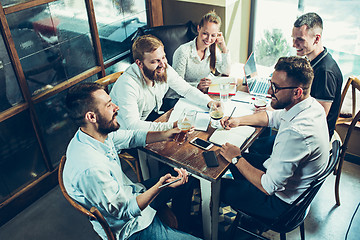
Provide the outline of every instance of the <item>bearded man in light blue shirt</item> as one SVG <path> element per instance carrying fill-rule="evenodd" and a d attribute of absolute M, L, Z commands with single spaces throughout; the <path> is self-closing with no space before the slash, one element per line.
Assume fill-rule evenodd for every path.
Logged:
<path fill-rule="evenodd" d="M 103 86 L 95 83 L 82 83 L 70 89 L 66 98 L 66 106 L 70 116 L 80 127 L 69 144 L 66 155 L 67 159 L 64 169 L 63 176 L 65 188 L 71 197 L 89 210 L 93 205 L 98 208 L 104 216 L 116 238 L 117 239 L 198 239 L 188 234 L 174 229 L 163 224 L 156 214 L 156 210 L 149 205 L 154 199 L 171 192 L 185 190 L 184 185 L 188 180 L 188 175 L 185 169 L 173 169 L 178 173 L 176 177 L 169 174 L 164 175 L 153 185 L 146 190 L 142 184 L 134 183 L 123 173 L 118 155 L 121 149 L 142 146 L 146 144 L 159 141 L 172 140 L 173 136 L 181 130 L 177 128 L 160 132 L 151 132 L 136 130 L 119 130 L 119 124 L 116 119 L 118 108 L 111 100 L 110 96 L 106 93 Z M 98 222 L 92 221 L 94 229 L 105 240 L 107 236 Z M 159 186 L 180 178 L 182 180 L 160 189 Z M 175 199 L 182 201 L 184 199 Z"/>

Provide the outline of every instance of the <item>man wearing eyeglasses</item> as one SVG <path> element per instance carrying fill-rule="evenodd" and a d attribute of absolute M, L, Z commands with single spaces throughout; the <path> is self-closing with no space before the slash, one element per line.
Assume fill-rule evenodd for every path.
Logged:
<path fill-rule="evenodd" d="M 222 146 L 220 153 L 226 160 L 232 163 L 230 166 L 234 179 L 222 179 L 220 196 L 222 201 L 250 215 L 272 220 L 283 213 L 297 197 L 309 187 L 311 181 L 325 170 L 328 159 L 328 134 L 326 120 L 326 115 L 324 109 L 317 100 L 310 96 L 311 85 L 313 78 L 313 71 L 310 64 L 306 59 L 298 57 L 283 57 L 278 60 L 271 79 L 271 86 L 267 92 L 272 96 L 271 106 L 276 110 L 258 112 L 254 114 L 230 119 L 226 116 L 220 121 L 224 128 L 228 129 L 243 125 L 267 126 L 275 127 L 279 130 L 275 140 L 271 155 L 255 153 L 241 153 L 239 148 L 228 143 Z"/>

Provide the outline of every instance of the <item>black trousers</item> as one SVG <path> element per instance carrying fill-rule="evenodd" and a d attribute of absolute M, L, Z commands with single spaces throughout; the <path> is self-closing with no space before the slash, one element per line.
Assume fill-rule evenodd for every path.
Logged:
<path fill-rule="evenodd" d="M 232 172 L 234 179 L 221 179 L 221 201 L 251 216 L 258 217 L 267 220 L 271 220 L 277 217 L 291 206 L 274 195 L 268 195 L 264 193 L 247 180 L 238 170 L 233 164 L 230 168 Z M 258 169 L 265 171 L 265 170 L 262 164 L 268 157 L 268 155 L 243 153 L 243 156 L 250 164 Z"/>

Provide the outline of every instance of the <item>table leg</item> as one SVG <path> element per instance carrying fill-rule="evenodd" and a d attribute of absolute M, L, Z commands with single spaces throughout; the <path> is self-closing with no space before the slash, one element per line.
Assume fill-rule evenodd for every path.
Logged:
<path fill-rule="evenodd" d="M 138 155 L 139 159 L 140 167 L 142 174 L 143 180 L 146 180 L 150 178 L 150 174 L 149 169 L 147 163 L 147 153 L 139 149 L 138 150 Z"/>
<path fill-rule="evenodd" d="M 143 180 L 147 180 L 148 179 L 152 176 L 158 176 L 159 174 L 159 160 L 155 157 L 151 155 L 150 155 L 143 151 L 139 149 L 138 150 L 138 154 L 141 172 L 142 172 Z"/>
<path fill-rule="evenodd" d="M 202 204 L 202 216 L 203 224 L 204 240 L 217 240 L 218 236 L 218 223 L 219 215 L 220 195 L 220 191 L 221 179 L 215 182 L 211 182 L 207 180 L 200 178 L 200 184 Z"/>

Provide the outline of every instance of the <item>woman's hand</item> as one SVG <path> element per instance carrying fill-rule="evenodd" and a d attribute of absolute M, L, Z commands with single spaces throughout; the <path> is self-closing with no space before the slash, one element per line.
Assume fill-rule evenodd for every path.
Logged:
<path fill-rule="evenodd" d="M 222 53 L 226 53 L 227 51 L 226 43 L 225 42 L 222 32 L 219 32 L 217 36 L 217 38 L 215 42 L 219 47 L 221 49 Z"/>
<path fill-rule="evenodd" d="M 204 79 L 201 79 L 197 87 L 200 90 L 205 93 L 207 93 L 208 89 L 212 82 L 211 79 L 207 78 L 202 78 Z"/>

